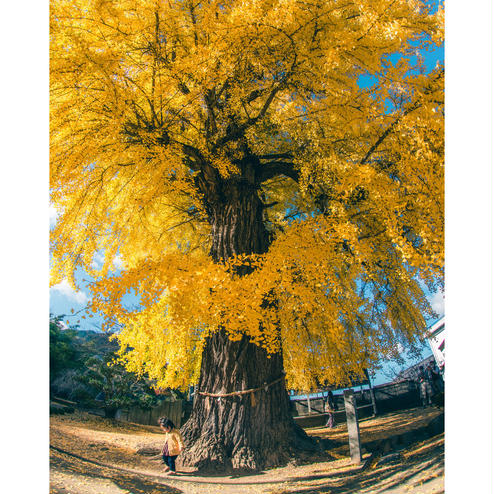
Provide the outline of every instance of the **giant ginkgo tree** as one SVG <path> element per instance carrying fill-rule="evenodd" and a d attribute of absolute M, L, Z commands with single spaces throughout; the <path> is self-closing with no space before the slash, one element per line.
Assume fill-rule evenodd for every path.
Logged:
<path fill-rule="evenodd" d="M 431 311 L 421 287 L 437 288 L 443 273 L 443 67 L 427 70 L 420 54 L 443 41 L 442 12 L 419 0 L 53 0 L 51 7 L 51 200 L 61 213 L 52 234 L 53 284 L 65 278 L 75 283 L 74 271 L 81 267 L 93 276 L 91 310 L 105 315 L 107 327 L 117 327 L 121 358 L 129 370 L 154 378 L 158 386 L 182 387 L 197 383 L 193 413 L 182 429 L 187 445 L 182 462 L 207 467 L 258 468 L 281 463 L 297 450 L 311 443 L 292 419 L 286 387 L 308 390 L 326 383 L 343 383 L 405 346 L 415 344 Z M 117 255 L 125 263 L 121 272 L 111 269 Z M 97 268 L 94 261 L 103 254 L 106 261 Z"/>

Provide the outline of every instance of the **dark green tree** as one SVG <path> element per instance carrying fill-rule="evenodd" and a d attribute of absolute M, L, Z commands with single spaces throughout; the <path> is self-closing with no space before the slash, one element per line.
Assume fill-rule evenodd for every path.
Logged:
<path fill-rule="evenodd" d="M 110 418 L 114 418 L 118 409 L 134 406 L 138 406 L 142 408 L 150 408 L 158 402 L 147 382 L 133 373 L 128 371 L 121 365 L 117 363 L 113 363 L 114 353 L 109 353 L 102 357 L 98 356 L 94 356 L 88 359 L 86 363 L 86 370 L 80 379 L 90 387 L 93 396 L 102 400 L 105 417 Z"/>
<path fill-rule="evenodd" d="M 74 340 L 76 336 L 76 331 L 70 328 L 64 329 L 62 325 L 62 320 L 63 316 L 56 316 L 50 315 L 49 329 L 50 345 L 50 382 L 59 375 L 62 370 L 77 367 L 76 352 L 74 345 Z"/>

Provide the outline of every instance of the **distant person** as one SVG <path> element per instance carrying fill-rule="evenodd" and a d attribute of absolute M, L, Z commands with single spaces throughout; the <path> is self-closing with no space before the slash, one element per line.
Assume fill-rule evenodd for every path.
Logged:
<path fill-rule="evenodd" d="M 331 390 L 329 390 L 324 403 L 324 411 L 328 414 L 328 418 L 327 422 L 325 426 L 330 428 L 334 428 L 334 413 L 336 409 L 334 398 L 333 394 Z"/>
<path fill-rule="evenodd" d="M 177 457 L 182 451 L 184 447 L 182 436 L 171 420 L 165 417 L 161 417 L 158 421 L 158 424 L 165 434 L 165 443 L 162 452 L 162 457 L 165 465 L 164 470 L 168 475 L 176 475 L 175 461 Z"/>
<path fill-rule="evenodd" d="M 442 390 L 441 382 L 442 380 L 440 373 L 435 364 L 436 363 L 430 362 L 427 369 L 427 375 L 431 384 L 433 393 L 434 394 L 440 393 Z"/>
<path fill-rule="evenodd" d="M 419 370 L 418 375 L 420 394 L 423 408 L 427 406 L 431 406 L 432 402 L 431 400 L 432 396 L 432 390 L 431 385 L 427 377 L 426 372 L 422 366 Z"/>

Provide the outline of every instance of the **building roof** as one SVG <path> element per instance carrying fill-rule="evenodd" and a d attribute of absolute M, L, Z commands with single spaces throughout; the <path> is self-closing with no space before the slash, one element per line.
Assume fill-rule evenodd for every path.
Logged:
<path fill-rule="evenodd" d="M 433 324 L 427 331 L 427 337 L 430 337 L 429 338 L 434 336 L 445 328 L 445 318 L 443 315 L 443 317 Z"/>
<path fill-rule="evenodd" d="M 423 360 L 400 372 L 392 382 L 398 382 L 408 380 L 418 380 L 418 371 L 420 367 L 426 366 L 431 362 L 435 363 L 434 355 L 431 354 Z"/>

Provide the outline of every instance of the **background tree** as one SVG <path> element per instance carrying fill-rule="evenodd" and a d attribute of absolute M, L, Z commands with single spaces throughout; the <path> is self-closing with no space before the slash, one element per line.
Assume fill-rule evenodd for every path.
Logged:
<path fill-rule="evenodd" d="M 183 461 L 200 466 L 255 468 L 283 462 L 296 448 L 309 446 L 307 436 L 292 422 L 283 371 L 291 387 L 308 390 L 318 382 L 342 382 L 396 351 L 398 343 L 411 346 L 425 327 L 424 316 L 432 313 L 418 280 L 434 289 L 443 277 L 443 69 L 439 66 L 428 74 L 416 53 L 442 42 L 442 12 L 419 0 L 302 1 L 266 0 L 235 1 L 85 0 L 55 0 L 51 9 L 51 198 L 62 214 L 52 234 L 53 283 L 66 277 L 74 283 L 74 269 L 81 266 L 94 276 L 92 310 L 105 313 L 109 325 L 120 324 L 121 356 L 130 371 L 149 373 L 162 387 L 199 383 L 192 416 L 182 429 L 188 444 Z M 123 301 L 129 292 L 139 297 L 139 310 L 129 310 Z M 110 269 L 117 254 L 123 258 L 126 268 L 117 276 Z M 104 251 L 106 261 L 100 270 L 92 268 L 93 256 Z"/>
<path fill-rule="evenodd" d="M 140 379 L 133 373 L 129 372 L 121 365 L 117 363 L 113 363 L 114 354 L 108 354 L 103 357 L 97 356 L 91 357 L 86 363 L 86 369 L 79 379 L 88 385 L 92 391 L 93 399 L 93 403 L 97 399 L 101 401 L 106 418 L 114 418 L 118 409 L 127 408 L 134 406 L 138 406 L 142 408 L 150 408 L 157 403 L 157 401 L 151 390 L 144 380 Z"/>
<path fill-rule="evenodd" d="M 56 378 L 60 371 L 74 366 L 74 362 L 76 355 L 76 351 L 73 345 L 73 341 L 75 336 L 75 331 L 68 328 L 64 330 L 62 324 L 62 320 L 63 316 L 54 316 L 50 315 L 49 328 L 50 362 L 50 381 Z"/>
<path fill-rule="evenodd" d="M 114 418 L 117 409 L 133 406 L 138 406 L 145 409 L 158 404 L 158 399 L 152 389 L 153 383 L 148 379 L 137 376 L 115 361 L 118 347 L 109 334 L 101 334 L 91 331 L 77 331 L 77 325 L 64 327 L 61 320 L 66 316 L 61 316 L 50 316 L 50 390 L 54 395 L 64 397 L 75 401 L 81 405 L 90 407 L 95 405 L 100 394 L 106 417 Z"/>

